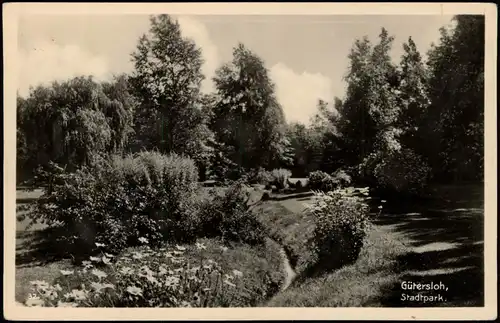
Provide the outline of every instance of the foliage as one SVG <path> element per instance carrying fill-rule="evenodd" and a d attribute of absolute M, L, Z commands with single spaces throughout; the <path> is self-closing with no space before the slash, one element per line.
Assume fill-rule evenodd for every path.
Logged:
<path fill-rule="evenodd" d="M 255 54 L 240 44 L 233 51 L 233 60 L 218 69 L 214 81 L 216 86 L 218 101 L 213 112 L 211 127 L 216 134 L 216 140 L 231 148 L 226 151 L 226 157 L 239 166 L 245 169 L 250 169 L 259 167 L 270 168 L 289 162 L 290 145 L 285 136 L 285 119 L 283 111 L 276 98 L 274 91 L 274 87 L 262 60 Z"/>
<path fill-rule="evenodd" d="M 204 77 L 201 72 L 203 60 L 201 55 L 201 51 L 192 40 L 182 37 L 179 23 L 167 14 L 150 17 L 150 31 L 139 39 L 136 51 L 132 55 L 135 68 L 131 80 L 136 95 L 140 102 L 137 115 L 136 129 L 139 135 L 136 140 L 136 146 L 147 149 L 157 149 L 163 153 L 175 153 L 188 155 L 196 161 L 198 165 L 205 167 L 212 152 L 212 148 L 209 143 L 214 139 L 208 128 L 207 120 L 208 116 L 204 106 L 210 104 L 210 98 L 200 96 L 200 87 Z"/>
<path fill-rule="evenodd" d="M 450 29 L 441 28 L 441 38 L 438 44 L 433 46 L 428 54 L 428 61 L 431 108 L 425 117 L 426 131 L 429 138 L 426 142 L 426 155 L 430 162 L 436 177 L 442 180 L 475 180 L 483 178 L 484 146 L 484 63 L 485 17 L 478 15 L 461 15 L 454 17 L 455 27 Z"/>
<path fill-rule="evenodd" d="M 399 193 L 404 193 L 417 194 L 422 193 L 429 181 L 431 173 L 430 172 L 430 168 L 423 158 L 415 154 L 411 149 L 404 149 L 404 150 L 383 156 L 376 165 L 373 171 L 373 175 L 376 179 L 377 184 L 379 188 L 386 189 Z"/>
<path fill-rule="evenodd" d="M 330 191 L 336 189 L 340 185 L 340 181 L 336 178 L 322 171 L 316 171 L 310 173 L 308 179 L 308 185 L 310 189 L 325 192 Z"/>
<path fill-rule="evenodd" d="M 200 235 L 207 237 L 222 237 L 225 241 L 242 242 L 252 245 L 263 244 L 266 237 L 266 232 L 254 214 L 250 209 L 249 200 L 249 191 L 245 186 L 242 181 L 237 181 L 224 192 L 216 191 L 211 191 L 211 197 L 200 202 Z"/>
<path fill-rule="evenodd" d="M 254 257 L 250 259 L 242 258 L 244 263 L 232 264 L 232 268 L 224 261 L 214 261 L 212 257 L 221 254 L 231 257 L 230 252 L 226 250 L 216 251 L 217 246 L 208 242 L 197 242 L 192 246 L 175 246 L 153 250 L 146 246 L 124 254 L 116 256 L 103 252 L 97 257 L 92 257 L 75 270 L 61 270 L 61 275 L 51 284 L 44 281 L 32 281 L 34 294 L 30 295 L 26 301 L 27 306 L 60 307 L 213 307 L 246 306 L 252 305 L 272 292 L 273 284 L 279 284 L 266 262 L 252 255 L 245 249 L 237 250 L 242 255 Z M 245 270 L 249 260 L 260 261 L 254 265 L 256 273 Z M 148 239 L 142 238 L 144 244 L 148 243 Z M 98 248 L 104 247 L 101 243 Z"/>
<path fill-rule="evenodd" d="M 90 77 L 77 77 L 62 83 L 55 82 L 50 86 L 40 86 L 32 90 L 27 98 L 18 97 L 18 139 L 19 169 L 33 170 L 39 166 L 46 167 L 50 161 L 72 170 L 87 165 L 92 165 L 104 154 L 114 152 L 121 152 L 126 146 L 132 131 L 133 114 L 136 106 L 135 102 L 128 91 L 126 78 L 122 76 L 109 83 L 97 83 Z"/>
<path fill-rule="evenodd" d="M 248 174 L 248 179 L 250 184 L 258 184 L 265 185 L 273 183 L 274 178 L 272 173 L 268 171 L 261 167 L 260 168 L 251 170 Z"/>
<path fill-rule="evenodd" d="M 337 169 L 332 175 L 339 183 L 341 186 L 345 187 L 350 185 L 352 181 L 352 179 L 351 177 L 345 170 L 341 169 Z"/>
<path fill-rule="evenodd" d="M 279 168 L 281 169 L 274 169 L 271 173 L 272 179 L 272 184 L 277 185 L 275 186 L 279 189 L 284 189 L 288 188 L 288 181 L 292 174 L 290 170 Z"/>
<path fill-rule="evenodd" d="M 315 193 L 315 200 L 307 207 L 307 211 L 314 215 L 315 226 L 313 243 L 318 256 L 318 262 L 331 269 L 337 268 L 356 259 L 360 251 L 369 226 L 368 212 L 369 208 L 363 197 L 356 196 L 353 189 L 344 189 L 332 191 Z M 364 195 L 368 195 L 368 189 L 363 189 L 359 191 Z"/>
<path fill-rule="evenodd" d="M 36 222 L 44 222 L 50 225 L 60 226 L 64 228 L 66 242 L 74 253 L 91 253 L 95 242 L 106 244 L 111 251 L 118 251 L 127 246 L 138 244 L 138 237 L 146 237 L 154 244 L 160 244 L 164 241 L 184 241 L 194 238 L 196 230 L 195 211 L 191 201 L 196 192 L 198 173 L 193 161 L 176 155 L 169 156 L 154 152 L 143 152 L 135 156 L 129 155 L 124 157 L 114 156 L 108 159 L 103 159 L 93 168 L 83 168 L 74 173 L 63 172 L 56 175 L 51 191 L 46 190 L 36 202 L 32 220 Z"/>

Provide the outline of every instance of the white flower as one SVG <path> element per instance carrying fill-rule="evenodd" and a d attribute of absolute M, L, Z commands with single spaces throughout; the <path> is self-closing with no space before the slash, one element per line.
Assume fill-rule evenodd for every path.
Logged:
<path fill-rule="evenodd" d="M 99 257 L 95 257 L 91 256 L 89 257 L 90 261 L 96 262 L 100 262 L 101 260 L 101 258 Z"/>
<path fill-rule="evenodd" d="M 86 268 L 92 268 L 93 266 L 91 262 L 91 261 L 84 260 L 86 261 L 82 261 L 82 265 Z"/>
<path fill-rule="evenodd" d="M 110 259 L 104 256 L 102 258 L 102 262 L 107 265 L 109 265 L 111 263 Z"/>
<path fill-rule="evenodd" d="M 85 292 L 86 291 L 73 289 L 71 293 L 68 293 L 64 295 L 66 299 L 84 300 L 87 298 L 87 293 Z"/>
<path fill-rule="evenodd" d="M 196 245 L 197 249 L 201 250 L 205 250 L 206 248 L 206 246 L 202 243 L 198 243 L 197 241 Z"/>
<path fill-rule="evenodd" d="M 105 244 L 101 243 L 96 243 L 98 242 L 95 243 L 96 247 L 105 247 Z"/>
<path fill-rule="evenodd" d="M 144 256 L 140 253 L 135 252 L 132 256 L 132 258 L 138 260 L 138 259 L 142 259 Z"/>
<path fill-rule="evenodd" d="M 93 271 L 92 269 L 92 274 L 99 278 L 99 279 L 107 277 L 107 274 L 104 272 L 100 270 L 96 269 L 94 269 Z"/>
<path fill-rule="evenodd" d="M 72 270 L 60 270 L 61 274 L 65 276 L 66 276 L 74 274 L 74 271 Z"/>
<path fill-rule="evenodd" d="M 243 273 L 241 271 L 234 269 L 232 272 L 235 277 L 242 277 L 243 275 Z"/>
<path fill-rule="evenodd" d="M 149 243 L 148 239 L 144 237 L 141 237 L 137 240 L 140 240 L 138 241 L 144 244 L 148 244 Z"/>
<path fill-rule="evenodd" d="M 176 244 L 176 249 L 180 250 L 181 251 L 187 250 L 186 249 L 186 247 L 181 246 L 177 245 Z"/>
<path fill-rule="evenodd" d="M 95 282 L 92 282 L 91 285 L 92 288 L 98 293 L 103 289 L 109 288 L 114 289 L 114 285 L 112 284 L 103 284 Z"/>
<path fill-rule="evenodd" d="M 134 286 L 130 286 L 128 287 L 127 287 L 126 291 L 131 294 L 134 295 L 138 296 L 142 296 L 142 289 Z"/>
<path fill-rule="evenodd" d="M 129 267 L 123 267 L 120 269 L 120 273 L 122 273 L 124 275 L 130 275 L 134 273 L 134 270 Z"/>
<path fill-rule="evenodd" d="M 381 200 L 381 203 L 386 203 L 386 200 Z"/>

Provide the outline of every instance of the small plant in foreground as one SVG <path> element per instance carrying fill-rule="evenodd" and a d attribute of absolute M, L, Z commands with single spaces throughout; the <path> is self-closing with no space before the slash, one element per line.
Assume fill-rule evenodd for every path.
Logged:
<path fill-rule="evenodd" d="M 115 260 L 113 255 L 102 253 L 100 257 L 93 257 L 83 263 L 81 268 L 74 270 L 61 270 L 61 276 L 52 284 L 42 281 L 32 281 L 33 293 L 26 299 L 26 305 L 31 306 L 56 307 L 205 307 L 230 306 L 239 299 L 236 294 L 244 273 L 236 269 L 229 272 L 223 272 L 220 265 L 213 260 L 200 258 L 199 261 L 190 263 L 184 256 L 186 248 L 181 246 L 169 249 L 163 248 L 156 251 L 148 248 L 134 251 Z M 196 248 L 202 249 L 207 247 L 201 243 L 196 243 Z M 141 239 L 143 243 L 147 244 L 147 239 Z"/>

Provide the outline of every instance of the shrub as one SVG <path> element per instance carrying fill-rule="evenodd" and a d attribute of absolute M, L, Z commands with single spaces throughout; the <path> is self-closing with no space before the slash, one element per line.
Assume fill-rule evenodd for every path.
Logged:
<path fill-rule="evenodd" d="M 427 163 L 418 155 L 410 149 L 404 149 L 397 152 L 393 152 L 389 154 L 377 154 L 371 158 L 371 162 L 367 166 L 369 173 L 373 178 L 373 180 L 379 189 L 387 190 L 398 193 L 421 194 L 426 186 L 430 177 L 431 170 Z"/>
<path fill-rule="evenodd" d="M 322 171 L 314 171 L 309 174 L 308 179 L 309 187 L 313 190 L 321 191 L 325 192 L 333 190 L 339 187 L 339 181 L 332 176 Z"/>
<path fill-rule="evenodd" d="M 301 181 L 299 179 L 295 184 L 295 188 L 298 189 L 304 188 L 303 187 L 303 185 Z"/>
<path fill-rule="evenodd" d="M 272 182 L 278 189 L 286 189 L 288 185 L 288 181 L 292 174 L 291 171 L 286 169 L 281 168 L 279 169 L 274 169 L 271 173 L 273 179 Z"/>
<path fill-rule="evenodd" d="M 251 184 L 255 184 L 268 185 L 272 183 L 273 182 L 273 178 L 272 173 L 268 171 L 261 167 L 260 168 L 250 171 L 248 175 L 248 182 Z"/>
<path fill-rule="evenodd" d="M 308 206 L 307 211 L 311 213 L 314 217 L 315 225 L 313 241 L 319 264 L 327 269 L 335 269 L 352 262 L 358 257 L 360 251 L 369 226 L 368 214 L 369 210 L 368 206 L 363 197 L 355 196 L 353 190 L 339 190 L 341 189 L 325 193 L 321 192 L 315 193 L 315 199 L 312 204 Z"/>
<path fill-rule="evenodd" d="M 344 170 L 343 169 L 339 169 L 333 173 L 332 176 L 338 181 L 341 186 L 345 187 L 350 185 L 352 181 L 352 179 L 350 175 Z"/>
<path fill-rule="evenodd" d="M 155 250 L 142 247 L 119 256 L 114 256 L 104 253 L 97 257 L 92 257 L 75 270 L 62 270 L 60 275 L 50 284 L 44 281 L 32 281 L 33 294 L 28 297 L 25 305 L 32 306 L 57 307 L 204 307 L 247 306 L 256 300 L 260 300 L 267 295 L 274 284 L 279 284 L 281 277 L 276 275 L 276 264 L 267 262 L 266 259 L 260 258 L 249 249 L 244 247 L 234 250 L 219 251 L 220 246 L 208 242 L 198 242 L 192 246 L 177 246 Z M 233 263 L 236 251 L 240 256 L 243 263 L 229 264 L 224 259 L 229 257 Z M 256 273 L 245 270 L 250 268 L 255 269 Z M 148 239 L 141 239 L 146 244 Z"/>
<path fill-rule="evenodd" d="M 265 230 L 257 218 L 255 214 L 250 211 L 248 202 L 249 200 L 249 192 L 240 180 L 230 187 L 224 192 L 214 192 L 212 197 L 202 201 L 199 206 L 200 232 L 200 236 L 209 237 L 222 237 L 225 241 L 242 242 L 254 245 L 264 243 L 266 236 Z"/>
<path fill-rule="evenodd" d="M 146 237 L 154 244 L 161 244 L 165 239 L 182 241 L 195 238 L 196 219 L 195 210 L 190 202 L 196 193 L 198 172 L 192 160 L 175 155 L 168 156 L 153 152 L 142 152 L 135 156 L 130 155 L 123 157 L 116 156 L 100 161 L 91 168 L 83 168 L 73 173 L 59 173 L 51 191 L 46 190 L 36 203 L 33 220 L 63 227 L 66 234 L 64 238 L 69 245 L 74 246 L 76 252 L 91 253 L 95 242 L 107 244 L 109 251 L 117 252 L 128 245 L 137 245 L 139 237 Z"/>

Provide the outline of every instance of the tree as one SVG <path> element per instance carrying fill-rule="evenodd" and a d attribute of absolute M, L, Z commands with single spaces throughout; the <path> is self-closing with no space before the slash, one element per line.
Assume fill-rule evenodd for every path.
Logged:
<path fill-rule="evenodd" d="M 174 152 L 187 155 L 195 159 L 198 164 L 204 164 L 210 149 L 207 144 L 210 137 L 204 111 L 202 109 L 203 102 L 200 93 L 201 82 L 204 78 L 201 69 L 203 63 L 201 50 L 193 41 L 182 36 L 179 23 L 167 14 L 150 17 L 151 26 L 148 34 L 142 36 L 139 40 L 136 51 L 131 55 L 135 66 L 131 81 L 140 104 L 136 118 L 135 128 L 138 135 L 135 148 L 156 149 L 164 153 Z"/>
<path fill-rule="evenodd" d="M 283 111 L 276 98 L 274 91 L 274 85 L 271 81 L 262 59 L 246 48 L 240 43 L 233 51 L 233 58 L 232 62 L 225 64 L 217 70 L 214 79 L 219 100 L 214 108 L 214 117 L 212 121 L 212 129 L 216 134 L 217 140 L 229 148 L 227 157 L 237 165 L 247 169 L 262 167 L 267 168 L 277 167 L 284 162 L 283 157 L 287 155 L 290 146 L 285 137 L 286 124 Z"/>
<path fill-rule="evenodd" d="M 398 96 L 399 105 L 401 108 L 401 112 L 399 116 L 398 125 L 402 132 L 400 138 L 402 145 L 413 150 L 420 155 L 425 154 L 428 132 L 425 126 L 426 122 L 425 118 L 428 112 L 430 101 L 428 93 L 428 78 L 427 71 L 420 54 L 411 36 L 407 43 L 403 44 L 404 53 L 401 59 L 400 66 L 400 80 Z"/>
<path fill-rule="evenodd" d="M 50 86 L 40 86 L 32 90 L 27 98 L 18 98 L 18 119 L 19 149 L 23 148 L 24 158 L 24 169 L 29 172 L 40 166 L 47 166 L 52 162 L 63 166 L 70 170 L 74 170 L 82 166 L 93 164 L 99 157 L 111 152 L 121 152 L 125 147 L 131 126 L 134 104 L 128 93 L 121 88 L 123 79 L 104 84 L 97 83 L 90 77 L 77 77 L 65 82 L 55 82 Z M 113 90 L 119 91 L 120 95 L 114 94 Z M 18 160 L 23 162 L 21 153 Z M 21 142 L 24 137 L 24 146 Z"/>
<path fill-rule="evenodd" d="M 360 40 L 356 40 L 349 55 L 350 64 L 346 75 L 344 78 L 347 83 L 347 91 L 339 112 L 339 117 L 338 124 L 340 148 L 347 164 L 351 166 L 358 165 L 368 154 L 372 149 L 374 139 L 376 130 L 375 125 L 369 113 L 370 106 L 369 95 L 372 90 L 371 85 L 371 59 L 372 45 L 368 38 L 366 37 Z"/>
<path fill-rule="evenodd" d="M 474 180 L 483 178 L 484 138 L 484 53 L 485 33 L 484 16 L 465 15 L 453 17 L 456 25 L 452 30 L 441 28 L 441 41 L 430 50 L 428 64 L 430 72 L 430 96 L 432 103 L 428 117 L 428 124 L 433 125 L 432 140 L 436 145 L 431 146 L 427 154 L 432 157 L 437 156 L 431 160 L 435 173 L 443 180 Z"/>

